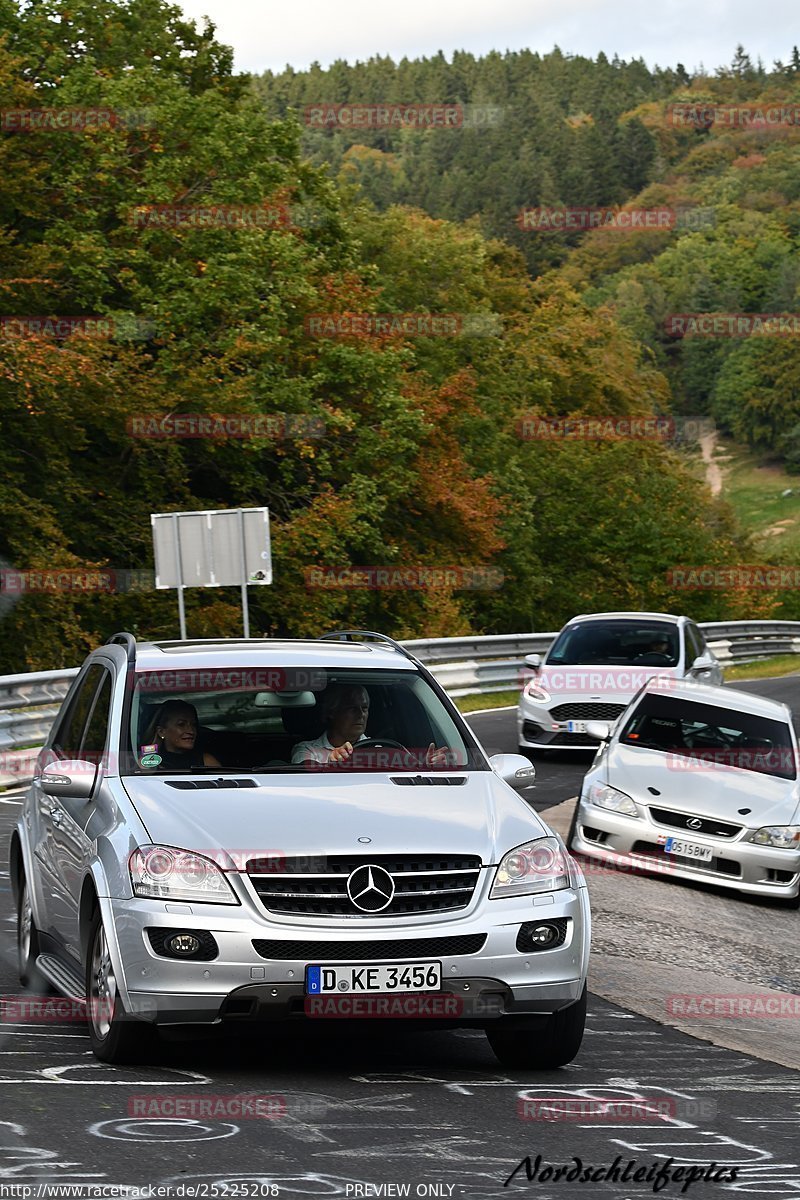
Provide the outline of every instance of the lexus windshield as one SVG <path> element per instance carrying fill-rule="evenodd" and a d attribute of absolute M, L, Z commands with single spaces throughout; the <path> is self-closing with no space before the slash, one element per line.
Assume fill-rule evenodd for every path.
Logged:
<path fill-rule="evenodd" d="M 325 670 L 297 667 L 279 669 L 261 666 L 189 671 L 135 672 L 126 721 L 128 743 L 123 750 L 123 774 L 242 772 L 291 773 L 345 771 L 446 771 L 489 768 L 469 730 L 456 722 L 433 687 L 415 670 Z"/>
<path fill-rule="evenodd" d="M 660 751 L 666 755 L 699 760 L 767 774 L 790 780 L 796 778 L 795 754 L 790 729 L 786 723 L 759 715 L 656 693 L 646 693 L 628 720 L 620 736 L 620 744 Z"/>

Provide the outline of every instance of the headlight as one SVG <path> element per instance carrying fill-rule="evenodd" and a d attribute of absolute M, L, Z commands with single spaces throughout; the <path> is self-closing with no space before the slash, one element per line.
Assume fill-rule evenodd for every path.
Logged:
<path fill-rule="evenodd" d="M 538 701 L 550 702 L 551 695 L 546 689 L 541 682 L 534 678 L 524 687 L 524 695 L 529 698 Z"/>
<path fill-rule="evenodd" d="M 800 849 L 800 826 L 776 826 L 774 827 L 764 827 L 756 831 L 751 837 L 751 842 L 760 845 L 796 850 Z"/>
<path fill-rule="evenodd" d="M 603 808 L 634 817 L 638 817 L 638 811 L 634 802 L 629 796 L 607 784 L 594 784 L 589 789 L 586 798 L 592 803 Z"/>
<path fill-rule="evenodd" d="M 498 866 L 489 898 L 499 898 L 565 889 L 570 886 L 567 857 L 555 837 L 545 837 L 516 848 L 505 855 Z"/>
<path fill-rule="evenodd" d="M 134 896 L 140 897 L 225 904 L 239 903 L 222 871 L 211 860 L 192 852 L 170 847 L 148 845 L 137 849 L 130 857 L 129 868 Z"/>

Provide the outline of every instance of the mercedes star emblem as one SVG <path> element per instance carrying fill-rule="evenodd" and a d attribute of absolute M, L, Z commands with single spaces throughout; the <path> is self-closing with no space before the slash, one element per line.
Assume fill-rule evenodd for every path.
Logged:
<path fill-rule="evenodd" d="M 362 911 L 371 913 L 383 911 L 392 901 L 395 891 L 395 884 L 388 872 L 381 867 L 373 865 L 364 865 L 353 870 L 347 881 L 347 894 L 354 905 Z"/>

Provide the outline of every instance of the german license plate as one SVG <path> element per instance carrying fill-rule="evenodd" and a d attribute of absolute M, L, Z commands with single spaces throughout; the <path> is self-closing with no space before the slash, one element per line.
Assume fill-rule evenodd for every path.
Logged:
<path fill-rule="evenodd" d="M 353 993 L 406 993 L 441 990 L 441 962 L 425 961 L 392 965 L 383 963 L 325 964 L 306 966 L 306 994 L 314 995 Z"/>
<path fill-rule="evenodd" d="M 701 861 L 709 861 L 712 857 L 712 848 L 669 836 L 664 843 L 664 852 Z"/>
<path fill-rule="evenodd" d="M 586 724 L 584 721 L 570 720 L 567 723 L 568 732 L 573 733 L 585 733 L 586 729 Z"/>

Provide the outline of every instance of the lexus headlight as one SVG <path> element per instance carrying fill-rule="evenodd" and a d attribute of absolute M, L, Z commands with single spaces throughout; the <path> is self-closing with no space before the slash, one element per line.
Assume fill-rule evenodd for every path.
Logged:
<path fill-rule="evenodd" d="M 559 890 L 571 887 L 567 857 L 558 841 L 553 837 L 545 837 L 516 848 L 505 855 L 498 866 L 489 898 L 500 898 Z"/>
<path fill-rule="evenodd" d="M 800 850 L 800 826 L 785 826 L 763 827 L 755 832 L 750 839 L 755 844 L 780 848 Z"/>
<path fill-rule="evenodd" d="M 592 803 L 600 807 L 626 815 L 638 817 L 638 810 L 633 800 L 624 793 L 607 784 L 594 784 L 589 789 L 586 798 Z"/>
<path fill-rule="evenodd" d="M 214 862 L 198 854 L 172 847 L 149 845 L 137 849 L 130 857 L 129 868 L 134 896 L 140 897 L 224 904 L 239 904 L 224 874 Z"/>

